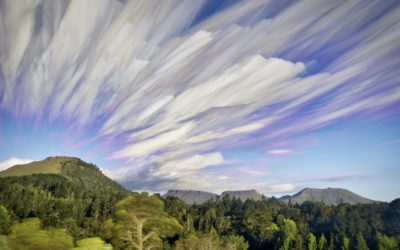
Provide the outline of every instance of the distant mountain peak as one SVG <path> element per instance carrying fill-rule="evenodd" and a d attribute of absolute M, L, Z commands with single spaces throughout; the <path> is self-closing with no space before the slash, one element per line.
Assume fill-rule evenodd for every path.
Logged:
<path fill-rule="evenodd" d="M 280 200 L 285 201 L 291 201 L 292 203 L 296 203 L 300 204 L 306 201 L 322 202 L 328 205 L 337 205 L 341 203 L 358 204 L 367 204 L 377 202 L 372 200 L 371 200 L 354 193 L 346 189 L 340 188 L 333 188 L 328 188 L 323 189 L 311 188 L 305 188 L 297 193 L 293 195 L 286 195 L 281 197 Z"/>

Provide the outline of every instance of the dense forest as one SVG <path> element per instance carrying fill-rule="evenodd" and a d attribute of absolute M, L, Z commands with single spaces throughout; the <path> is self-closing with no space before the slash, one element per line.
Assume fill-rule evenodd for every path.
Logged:
<path fill-rule="evenodd" d="M 176 198 L 163 198 L 159 194 L 133 193 L 126 190 L 103 175 L 97 167 L 75 158 L 62 162 L 60 174 L 34 174 L 18 176 L 0 177 L 0 249 L 200 249 L 329 249 L 399 249 L 400 235 L 400 199 L 387 203 L 329 206 L 322 203 L 305 202 L 300 205 L 282 202 L 274 198 L 263 198 L 258 201 L 250 200 L 242 201 L 228 196 L 209 201 L 201 205 L 188 205 Z"/>

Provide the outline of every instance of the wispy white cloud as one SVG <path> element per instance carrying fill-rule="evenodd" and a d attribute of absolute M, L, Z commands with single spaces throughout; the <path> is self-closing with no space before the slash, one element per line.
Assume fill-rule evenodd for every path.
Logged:
<path fill-rule="evenodd" d="M 34 160 L 27 159 L 23 159 L 15 157 L 12 157 L 8 159 L 1 162 L 0 163 L 0 171 L 6 170 L 7 169 L 13 166 L 18 165 L 27 164 L 34 161 Z"/>
<path fill-rule="evenodd" d="M 293 153 L 293 151 L 289 149 L 271 149 L 273 150 L 269 150 L 268 153 L 270 155 L 285 155 Z"/>
<path fill-rule="evenodd" d="M 229 169 L 225 168 L 225 178 L 210 177 L 205 172 L 208 166 L 223 164 L 222 150 L 226 148 L 254 144 L 317 129 L 359 112 L 375 110 L 400 102 L 399 73 L 400 8 L 398 3 L 388 1 L 367 3 L 355 1 L 322 3 L 297 1 L 279 8 L 272 1 L 242 1 L 202 19 L 201 23 L 195 23 L 208 1 L 147 1 L 131 2 L 100 0 L 90 1 L 40 1 L 19 3 L 5 0 L 0 11 L 0 103 L 2 109 L 19 117 L 25 115 L 52 121 L 65 119 L 80 127 L 95 127 L 96 138 L 118 138 L 120 147 L 110 152 L 110 158 L 124 160 L 125 164 L 109 173 L 115 178 L 127 181 L 139 174 L 142 178 L 136 180 L 142 188 L 151 182 L 150 189 L 189 185 L 216 189 L 216 183 L 233 180 Z M 290 149 L 278 148 L 269 150 L 268 155 L 283 155 L 291 153 Z M 266 181 L 240 185 L 267 190 Z M 276 190 L 290 189 L 289 185 L 277 186 Z M 249 179 L 255 177 L 254 173 L 248 172 Z"/>

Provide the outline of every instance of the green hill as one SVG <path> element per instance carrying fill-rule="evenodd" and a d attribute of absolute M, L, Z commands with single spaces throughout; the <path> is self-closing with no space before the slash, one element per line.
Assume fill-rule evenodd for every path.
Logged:
<path fill-rule="evenodd" d="M 57 174 L 61 173 L 61 164 L 66 161 L 74 159 L 75 158 L 67 157 L 50 157 L 42 161 L 35 161 L 28 164 L 17 165 L 0 172 L 0 177 L 13 176 L 18 176 L 36 174 Z"/>
<path fill-rule="evenodd" d="M 44 160 L 22 165 L 15 166 L 0 172 L 0 204 L 3 204 L 9 211 L 13 211 L 13 218 L 18 219 L 32 217 L 36 217 L 40 218 L 44 225 L 56 225 L 71 228 L 74 237 L 89 236 L 99 231 L 102 224 L 115 210 L 114 204 L 131 193 L 118 184 L 107 177 L 94 165 L 83 161 L 78 158 L 68 157 L 49 157 Z"/>

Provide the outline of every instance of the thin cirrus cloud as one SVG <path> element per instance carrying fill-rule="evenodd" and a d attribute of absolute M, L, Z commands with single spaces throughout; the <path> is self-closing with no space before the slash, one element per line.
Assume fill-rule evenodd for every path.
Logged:
<path fill-rule="evenodd" d="M 205 1 L 97 1 L 40 1 L 24 2 L 6 1 L 1 4 L 0 15 L 0 99 L 1 109 L 18 117 L 31 116 L 47 121 L 68 120 L 76 127 L 95 129 L 96 138 L 119 138 L 120 147 L 109 152 L 109 159 L 116 159 L 126 162 L 118 168 L 105 170 L 109 175 L 138 190 L 149 189 L 153 191 L 185 187 L 215 190 L 217 182 L 227 184 L 239 178 L 225 174 L 223 179 L 207 175 L 207 168 L 225 164 L 223 150 L 233 147 L 242 147 L 321 128 L 356 113 L 378 110 L 400 102 L 399 72 L 400 8 L 397 1 L 363 2 L 359 1 L 303 2 L 240 1 L 202 17 L 209 3 Z M 266 181 L 248 187 L 259 187 L 265 191 L 292 190 L 291 184 L 269 187 Z M 269 155 L 282 155 L 292 153 L 287 149 L 269 150 Z"/>
<path fill-rule="evenodd" d="M 272 149 L 274 150 L 269 150 L 268 153 L 270 155 L 284 155 L 291 154 L 293 151 L 289 149 Z"/>

